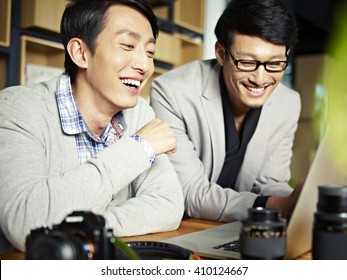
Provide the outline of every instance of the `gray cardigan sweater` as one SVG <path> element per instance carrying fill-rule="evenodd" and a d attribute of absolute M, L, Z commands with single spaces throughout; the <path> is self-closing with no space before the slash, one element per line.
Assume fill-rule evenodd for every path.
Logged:
<path fill-rule="evenodd" d="M 55 95 L 58 79 L 28 87 L 18 86 L 8 88 L 0 92 L 0 228 L 5 237 L 18 249 L 24 251 L 26 235 L 34 228 L 60 223 L 65 216 L 76 210 L 88 210 L 104 216 L 108 227 L 113 229 L 116 236 L 130 236 L 162 231 L 172 230 L 178 227 L 183 213 L 183 196 L 178 178 L 167 156 L 159 155 L 151 167 L 147 155 L 140 145 L 129 136 L 135 132 L 154 117 L 153 109 L 141 97 L 136 107 L 123 111 L 127 127 L 125 134 L 119 141 L 103 150 L 95 157 L 80 166 L 74 136 L 65 135 L 62 131 Z"/>

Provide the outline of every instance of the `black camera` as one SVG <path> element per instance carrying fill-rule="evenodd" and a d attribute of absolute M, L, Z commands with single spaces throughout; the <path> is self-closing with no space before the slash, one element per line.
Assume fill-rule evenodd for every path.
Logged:
<path fill-rule="evenodd" d="M 104 217 L 90 212 L 76 211 L 66 217 L 62 223 L 58 225 L 54 225 L 50 228 L 42 227 L 31 231 L 26 240 L 26 259 L 31 260 L 105 260 L 117 259 L 120 260 L 139 259 L 148 260 L 171 259 L 190 259 L 194 257 L 191 251 L 175 245 L 162 242 L 156 242 L 152 241 L 144 242 L 141 241 L 124 243 L 115 237 L 110 229 L 106 229 L 105 225 L 106 223 Z"/>
<path fill-rule="evenodd" d="M 286 253 L 286 220 L 281 218 L 279 212 L 275 209 L 258 207 L 248 209 L 248 215 L 247 219 L 243 220 L 240 235 L 240 251 L 241 259 L 249 259 L 266 260 L 283 259 Z"/>
<path fill-rule="evenodd" d="M 347 260 L 347 186 L 318 186 L 318 196 L 317 211 L 315 212 L 314 219 L 312 245 L 312 255 L 313 259 L 338 260 Z"/>
<path fill-rule="evenodd" d="M 31 231 L 26 240 L 26 259 L 36 260 L 40 259 L 51 260 L 80 260 L 97 259 L 102 260 L 114 258 L 115 252 L 114 246 L 111 241 L 113 236 L 112 231 L 105 228 L 105 219 L 101 216 L 88 212 L 76 211 L 66 217 L 62 223 L 58 225 L 54 225 L 51 229 L 42 227 Z"/>

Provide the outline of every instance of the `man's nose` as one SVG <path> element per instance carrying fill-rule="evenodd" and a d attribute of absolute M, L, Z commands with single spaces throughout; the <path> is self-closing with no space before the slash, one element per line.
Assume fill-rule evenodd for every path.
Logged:
<path fill-rule="evenodd" d="M 255 70 L 252 73 L 252 77 L 251 81 L 258 85 L 261 85 L 266 82 L 266 78 L 268 75 L 269 74 L 265 68 L 265 66 L 263 65 L 259 65 L 259 67 Z"/>
<path fill-rule="evenodd" d="M 134 55 L 134 60 L 132 64 L 132 66 L 133 68 L 138 70 L 143 73 L 144 73 L 148 72 L 151 68 L 152 63 L 153 65 L 153 60 L 151 59 L 147 56 L 147 52 L 143 50 L 138 50 Z"/>

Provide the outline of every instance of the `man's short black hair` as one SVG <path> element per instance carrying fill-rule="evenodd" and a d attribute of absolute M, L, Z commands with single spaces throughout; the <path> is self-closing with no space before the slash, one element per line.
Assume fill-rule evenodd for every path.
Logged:
<path fill-rule="evenodd" d="M 274 44 L 286 46 L 286 49 L 292 49 L 296 44 L 298 36 L 297 23 L 293 12 L 280 0 L 230 0 L 230 1 L 219 19 L 215 28 L 215 34 L 218 40 L 224 47 L 229 48 L 233 42 L 233 35 L 237 33 L 259 37 Z"/>
<path fill-rule="evenodd" d="M 75 79 L 77 67 L 71 59 L 67 51 L 67 44 L 74 37 L 82 39 L 87 45 L 92 53 L 94 53 L 96 46 L 96 39 L 97 37 L 103 29 L 105 24 L 105 15 L 109 8 L 114 5 L 123 5 L 137 10 L 147 18 L 151 26 L 154 38 L 157 39 L 159 32 L 158 21 L 151 8 L 151 7 L 146 0 L 72 0 L 67 5 L 63 14 L 61 22 L 61 37 L 65 50 L 65 70 L 70 76 L 72 83 Z"/>

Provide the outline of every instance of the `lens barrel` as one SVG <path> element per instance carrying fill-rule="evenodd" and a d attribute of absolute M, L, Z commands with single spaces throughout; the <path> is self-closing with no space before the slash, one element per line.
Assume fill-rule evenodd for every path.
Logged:
<path fill-rule="evenodd" d="M 317 210 L 314 216 L 314 220 L 312 244 L 312 258 L 318 260 L 347 260 L 347 186 L 318 186 L 318 197 Z"/>
<path fill-rule="evenodd" d="M 257 208 L 252 208 L 248 209 L 248 218 L 242 221 L 242 228 L 240 234 L 240 249 L 241 259 L 261 259 L 265 260 L 278 259 L 283 259 L 286 253 L 286 220 L 281 218 L 278 210 L 259 207 Z"/>
<path fill-rule="evenodd" d="M 26 255 L 26 259 L 31 260 L 85 260 L 89 259 L 88 250 L 86 250 L 88 243 L 79 236 L 77 235 L 70 234 L 66 232 L 58 232 L 56 231 L 49 234 L 42 234 L 39 238 L 33 237 L 35 238 L 29 237 Z"/>

